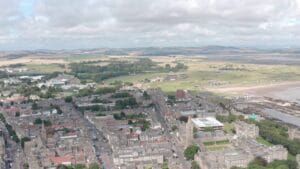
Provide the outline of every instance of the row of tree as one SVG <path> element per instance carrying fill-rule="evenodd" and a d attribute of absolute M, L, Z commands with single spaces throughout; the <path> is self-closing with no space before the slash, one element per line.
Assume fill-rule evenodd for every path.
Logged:
<path fill-rule="evenodd" d="M 276 160 L 269 163 L 267 163 L 267 161 L 263 159 L 258 157 L 249 163 L 247 168 L 235 167 L 230 168 L 233 169 L 298 169 L 298 165 L 296 161 L 290 160 Z"/>
<path fill-rule="evenodd" d="M 173 67 L 168 64 L 165 65 L 165 67 L 160 66 L 155 62 L 148 58 L 142 58 L 134 62 L 124 61 L 114 61 L 104 66 L 96 65 L 97 61 L 93 62 L 86 62 L 74 63 L 70 64 L 71 72 L 73 74 L 77 77 L 82 80 L 93 80 L 97 82 L 100 82 L 106 79 L 126 75 L 143 73 L 148 72 L 169 72 L 171 71 L 176 72 L 182 70 L 187 69 L 187 66 L 182 63 L 178 63 Z"/>
<path fill-rule="evenodd" d="M 12 126 L 6 122 L 6 120 L 3 114 L 1 112 L 0 115 L 0 120 L 4 123 L 7 130 L 9 134 L 12 139 L 13 140 L 17 143 L 19 143 L 20 140 Z"/>

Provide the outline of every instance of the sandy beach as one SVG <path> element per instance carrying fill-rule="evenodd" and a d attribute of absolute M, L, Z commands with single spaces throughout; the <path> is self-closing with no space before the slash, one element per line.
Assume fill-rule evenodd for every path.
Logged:
<path fill-rule="evenodd" d="M 293 82 L 287 82 L 275 84 L 271 84 L 252 86 L 230 87 L 226 88 L 210 89 L 208 90 L 211 91 L 220 93 L 235 94 L 240 94 L 242 95 L 247 94 L 259 96 L 265 96 L 272 97 L 280 99 L 295 101 L 299 101 L 300 99 L 300 81 L 295 81 Z"/>

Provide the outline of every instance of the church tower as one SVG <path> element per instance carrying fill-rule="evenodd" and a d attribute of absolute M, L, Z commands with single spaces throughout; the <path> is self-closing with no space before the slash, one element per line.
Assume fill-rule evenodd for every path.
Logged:
<path fill-rule="evenodd" d="M 193 138 L 193 124 L 190 116 L 189 115 L 188 120 L 186 124 L 186 136 L 185 147 L 189 146 L 192 142 Z"/>

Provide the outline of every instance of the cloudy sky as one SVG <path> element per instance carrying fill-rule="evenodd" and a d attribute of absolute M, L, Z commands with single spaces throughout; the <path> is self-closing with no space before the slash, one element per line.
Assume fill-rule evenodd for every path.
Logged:
<path fill-rule="evenodd" d="M 65 49 L 107 47 L 136 47 L 159 46 L 200 46 L 213 45 L 236 46 L 270 48 L 300 47 L 300 0 L 0 0 L 0 50 L 23 49 Z"/>

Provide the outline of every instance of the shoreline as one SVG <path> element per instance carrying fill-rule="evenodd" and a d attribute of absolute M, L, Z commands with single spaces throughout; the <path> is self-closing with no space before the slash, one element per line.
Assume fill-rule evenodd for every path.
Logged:
<path fill-rule="evenodd" d="M 208 91 L 220 93 L 231 94 L 250 94 L 263 96 L 264 95 L 272 95 L 275 93 L 282 92 L 289 89 L 294 88 L 300 88 L 300 81 L 288 81 L 286 82 L 278 83 L 261 85 L 245 86 L 228 87 L 220 88 L 207 88 Z"/>

